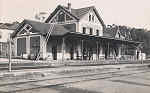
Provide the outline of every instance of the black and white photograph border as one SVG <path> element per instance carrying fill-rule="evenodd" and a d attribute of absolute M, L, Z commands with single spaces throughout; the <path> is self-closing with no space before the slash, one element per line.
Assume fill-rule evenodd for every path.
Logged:
<path fill-rule="evenodd" d="M 112 0 L 114 1 L 106 0 L 32 0 L 0 0 L 0 93 L 149 93 L 150 89 L 150 20 L 150 7 L 149 5 L 150 1 L 146 0 L 136 1 L 138 0 Z"/>

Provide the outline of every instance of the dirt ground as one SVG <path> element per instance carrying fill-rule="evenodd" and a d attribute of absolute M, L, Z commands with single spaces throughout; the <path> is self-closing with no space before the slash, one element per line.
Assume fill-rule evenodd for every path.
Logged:
<path fill-rule="evenodd" d="M 135 72 L 138 74 L 126 75 L 128 76 L 114 77 L 106 79 L 101 79 L 86 81 L 74 83 L 67 84 L 55 86 L 43 88 L 28 90 L 20 91 L 15 93 L 150 93 L 150 71 L 145 72 L 141 73 L 137 71 Z M 121 75 L 122 75 L 126 72 L 121 72 L 123 73 L 118 73 Z"/>

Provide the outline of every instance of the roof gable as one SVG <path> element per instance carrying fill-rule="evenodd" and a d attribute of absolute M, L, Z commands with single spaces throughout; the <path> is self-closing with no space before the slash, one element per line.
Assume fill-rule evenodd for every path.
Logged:
<path fill-rule="evenodd" d="M 56 14 L 55 13 L 55 17 L 54 15 L 49 22 L 50 23 L 56 23 L 54 22 L 60 23 L 65 22 L 76 21 L 76 19 L 74 17 L 67 13 L 62 9 L 61 9 L 59 10 L 58 10 Z"/>
<path fill-rule="evenodd" d="M 104 28 L 105 26 L 104 21 L 102 19 L 99 14 L 97 10 L 94 6 L 90 6 L 92 7 L 87 7 L 87 10 L 85 7 L 86 12 L 84 12 L 84 15 L 83 13 L 81 17 L 80 15 L 80 19 L 81 19 L 86 15 L 90 13 L 92 13 L 96 16 L 97 20 L 101 23 Z M 79 12 L 79 14 L 80 14 L 80 13 Z"/>
<path fill-rule="evenodd" d="M 85 15 L 92 9 L 95 13 L 98 19 L 104 28 L 105 26 L 105 25 L 97 10 L 94 6 L 87 7 L 83 8 L 75 9 L 71 8 L 71 12 L 69 11 L 67 7 L 59 5 L 54 11 L 53 13 L 52 11 L 52 13 L 47 19 L 45 22 L 47 23 L 51 20 L 54 15 L 55 17 L 55 13 L 56 14 L 58 10 L 62 9 L 63 10 L 67 13 L 73 17 L 77 20 L 79 20 Z"/>
<path fill-rule="evenodd" d="M 121 39 L 125 39 L 125 37 L 121 32 L 119 29 L 120 28 L 118 28 L 115 35 L 115 38 Z"/>
<path fill-rule="evenodd" d="M 68 11 L 69 10 L 59 5 L 50 15 L 46 20 L 45 23 L 49 23 L 58 12 L 60 10 L 64 12 L 68 15 L 72 17 L 77 20 L 78 20 L 78 18 L 72 14 L 72 13 Z"/>
<path fill-rule="evenodd" d="M 105 23 L 102 23 L 99 19 L 98 15 L 96 13 L 92 7 L 87 13 L 80 18 L 80 20 L 85 22 L 85 21 L 90 23 L 99 25 L 100 23 L 100 25 L 103 24 Z M 103 26 L 104 25 L 102 25 L 102 26 Z"/>
<path fill-rule="evenodd" d="M 120 26 L 114 25 L 110 26 L 112 25 L 108 25 L 108 26 L 104 32 L 104 36 L 111 37 L 111 38 L 115 38 L 127 40 L 132 40 L 132 32 L 131 34 L 132 31 L 128 28 L 124 26 Z"/>
<path fill-rule="evenodd" d="M 113 26 L 109 25 L 108 26 L 106 29 L 105 31 L 104 29 L 103 35 L 107 37 L 114 38 L 115 38 L 115 36 L 117 32 L 117 26 Z"/>

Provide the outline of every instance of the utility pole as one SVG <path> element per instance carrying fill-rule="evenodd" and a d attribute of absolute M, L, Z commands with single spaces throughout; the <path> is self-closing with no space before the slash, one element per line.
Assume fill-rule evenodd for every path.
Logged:
<path fill-rule="evenodd" d="M 12 39 L 11 41 L 11 35 L 10 33 L 8 42 L 9 44 L 9 72 L 11 72 L 11 58 L 12 54 L 11 43 Z"/>

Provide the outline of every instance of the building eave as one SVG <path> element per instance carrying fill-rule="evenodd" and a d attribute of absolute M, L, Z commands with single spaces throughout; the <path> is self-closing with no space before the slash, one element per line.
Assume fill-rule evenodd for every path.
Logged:
<path fill-rule="evenodd" d="M 141 44 L 145 42 L 142 42 L 129 40 L 123 40 L 115 38 L 111 38 L 103 36 L 92 35 L 79 33 L 80 32 L 69 32 L 64 35 L 73 34 L 79 36 L 92 37 L 103 39 L 113 40 L 123 42 L 133 43 L 136 44 Z"/>

